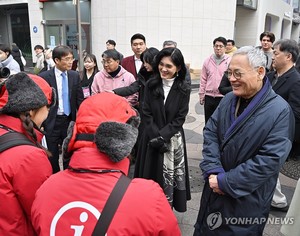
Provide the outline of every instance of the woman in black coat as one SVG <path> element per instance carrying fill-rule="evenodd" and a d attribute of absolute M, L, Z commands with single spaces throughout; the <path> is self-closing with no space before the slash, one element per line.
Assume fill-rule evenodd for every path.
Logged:
<path fill-rule="evenodd" d="M 180 212 L 186 211 L 186 201 L 190 199 L 190 191 L 186 148 L 183 127 L 189 107 L 190 91 L 190 87 L 185 80 L 186 69 L 183 56 L 178 48 L 165 48 L 158 53 L 155 60 L 154 75 L 146 84 L 144 95 L 143 116 L 145 128 L 138 147 L 137 160 L 135 172 L 135 177 L 140 177 L 155 180 L 162 188 L 171 206 Z"/>
<path fill-rule="evenodd" d="M 135 82 L 128 86 L 115 89 L 112 91 L 117 95 L 125 97 L 133 94 L 137 92 L 139 93 L 138 102 L 139 100 L 138 107 L 140 114 L 141 122 L 139 128 L 139 137 L 144 130 L 143 115 L 144 91 L 145 85 L 146 83 L 150 78 L 153 74 L 153 68 L 155 65 L 155 58 L 156 56 L 159 52 L 159 50 L 153 47 L 151 47 L 147 49 L 141 54 L 141 60 L 143 63 L 143 65 L 137 75 L 137 79 Z"/>

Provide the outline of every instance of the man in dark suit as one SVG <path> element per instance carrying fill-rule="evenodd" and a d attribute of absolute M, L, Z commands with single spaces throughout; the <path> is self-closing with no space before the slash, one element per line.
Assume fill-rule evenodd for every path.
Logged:
<path fill-rule="evenodd" d="M 57 103 L 50 111 L 47 119 L 44 123 L 44 128 L 46 132 L 46 139 L 48 148 L 52 155 L 50 160 L 54 174 L 60 170 L 59 165 L 59 147 L 67 135 L 67 130 L 71 120 L 75 120 L 78 107 L 83 100 L 83 93 L 81 87 L 79 86 L 80 78 L 78 72 L 70 70 L 74 59 L 72 49 L 67 46 L 58 46 L 53 49 L 52 56 L 56 66 L 52 69 L 38 74 L 47 81 L 50 86 L 56 88 Z"/>
<path fill-rule="evenodd" d="M 299 94 L 300 88 L 300 75 L 297 71 L 294 65 L 297 59 L 299 51 L 296 41 L 287 39 L 277 41 L 274 45 L 273 57 L 272 59 L 273 63 L 272 65 L 275 69 L 275 71 L 270 71 L 267 75 L 272 85 L 273 90 L 288 102 L 294 114 L 295 118 L 295 133 L 293 145 L 292 149 L 289 156 L 300 160 L 300 98 Z M 281 183 L 277 183 L 277 185 L 272 202 L 271 209 L 276 210 L 287 211 L 288 207 L 287 202 L 285 196 L 281 193 L 280 184 Z"/>
<path fill-rule="evenodd" d="M 146 40 L 144 36 L 142 34 L 138 33 L 136 34 L 134 34 L 131 38 L 131 47 L 134 54 L 133 56 L 129 56 L 124 58 L 121 63 L 122 67 L 126 69 L 129 72 L 134 75 L 135 79 L 137 79 L 137 75 L 139 71 L 143 64 L 140 58 L 141 54 L 146 50 Z"/>

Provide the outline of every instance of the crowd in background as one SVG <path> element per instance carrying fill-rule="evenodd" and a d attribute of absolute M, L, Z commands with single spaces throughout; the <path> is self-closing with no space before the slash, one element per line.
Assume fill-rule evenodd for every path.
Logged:
<path fill-rule="evenodd" d="M 34 46 L 35 62 L 32 74 L 23 72 L 27 60 L 17 45 L 0 45 L 0 68 L 8 67 L 11 77 L 2 78 L 0 102 L 0 125 L 1 137 L 11 133 L 21 133 L 31 145 L 18 144 L 1 151 L 0 172 L 0 204 L 6 202 L 7 211 L 14 214 L 0 214 L 0 235 L 48 235 L 52 232 L 82 235 L 92 235 L 98 220 L 108 203 L 118 185 L 119 176 L 128 175 L 129 165 L 134 165 L 135 169 L 119 206 L 107 226 L 109 235 L 181 235 L 173 209 L 184 213 L 187 209 L 187 203 L 191 198 L 187 152 L 183 125 L 188 114 L 191 89 L 191 77 L 183 56 L 175 41 L 166 40 L 161 50 L 147 46 L 145 36 L 138 33 L 131 36 L 130 43 L 133 55 L 125 57 L 116 48 L 116 41 L 109 39 L 99 61 L 93 53 L 85 51 L 82 55 L 83 71 L 78 71 L 72 49 L 62 44 L 52 49 L 38 45 Z M 201 168 L 205 182 L 198 217 L 195 221 L 195 235 L 209 235 L 213 229 L 214 235 L 247 235 L 251 232 L 255 235 L 262 235 L 266 221 L 255 224 L 236 225 L 224 221 L 218 225 L 213 225 L 215 217 L 225 217 L 268 218 L 270 209 L 288 212 L 289 205 L 281 189 L 278 173 L 285 160 L 293 158 L 300 161 L 300 98 L 299 49 L 296 42 L 288 39 L 275 41 L 274 33 L 264 31 L 260 36 L 261 46 L 248 46 L 237 48 L 234 40 L 217 37 L 212 41 L 213 53 L 203 62 L 199 91 L 199 103 L 204 106 L 205 123 Z M 282 230 L 293 231 L 292 226 Z M 98 65 L 102 63 L 102 70 Z"/>

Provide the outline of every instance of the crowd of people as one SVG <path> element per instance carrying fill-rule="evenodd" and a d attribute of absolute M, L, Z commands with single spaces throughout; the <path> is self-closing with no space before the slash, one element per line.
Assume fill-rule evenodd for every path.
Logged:
<path fill-rule="evenodd" d="M 14 44 L 12 48 L 6 45 L 0 45 L 0 67 L 10 68 L 11 76 L 3 79 L 0 85 L 0 206 L 0 235 L 100 235 L 98 223 L 104 228 L 108 235 L 181 235 L 173 209 L 179 212 L 187 212 L 187 203 L 191 198 L 187 150 L 183 125 L 188 114 L 191 89 L 191 78 L 183 56 L 175 41 L 166 40 L 161 50 L 147 46 L 145 36 L 137 32 L 129 40 L 134 55 L 125 57 L 116 48 L 116 42 L 110 38 L 106 43 L 106 49 L 101 55 L 102 68 L 98 67 L 96 55 L 86 51 L 82 56 L 84 68 L 79 72 L 73 69 L 75 59 L 71 48 L 63 45 L 50 49 L 35 45 L 36 61 L 33 73 L 25 73 L 21 50 Z M 194 236 L 207 235 L 262 235 L 270 209 L 286 211 L 290 208 L 282 191 L 278 176 L 281 167 L 288 158 L 300 159 L 299 141 L 300 105 L 300 75 L 296 67 L 299 51 L 297 43 L 292 40 L 286 39 L 275 41 L 274 33 L 264 32 L 260 35 L 261 47 L 247 46 L 236 48 L 234 40 L 219 36 L 212 41 L 213 53 L 203 62 L 199 91 L 199 103 L 204 106 L 205 124 L 203 135 L 204 141 L 200 166 L 205 182 L 200 202 L 200 208 L 195 224 Z M 247 224 L 230 222 L 230 217 L 243 217 L 248 219 Z M 134 174 L 128 179 L 129 167 L 134 164 Z"/>

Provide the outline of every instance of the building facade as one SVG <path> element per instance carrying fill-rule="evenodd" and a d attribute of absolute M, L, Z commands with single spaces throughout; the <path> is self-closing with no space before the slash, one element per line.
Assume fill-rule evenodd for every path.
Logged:
<path fill-rule="evenodd" d="M 65 44 L 73 48 L 76 58 L 79 52 L 77 25 L 79 15 L 81 23 L 81 49 L 95 54 L 99 60 L 102 53 L 106 48 L 105 42 L 109 39 L 114 39 L 117 43 L 117 49 L 125 56 L 132 55 L 130 43 L 130 37 L 137 32 L 145 34 L 147 46 L 161 49 L 163 41 L 170 39 L 176 41 L 191 68 L 201 68 L 205 58 L 213 52 L 212 42 L 215 37 L 222 36 L 235 40 L 237 46 L 250 45 L 260 45 L 259 36 L 261 32 L 268 30 L 274 32 L 276 39 L 285 38 L 291 38 L 298 41 L 300 29 L 299 24 L 299 0 L 211 0 L 207 1 L 199 0 L 142 0 L 112 0 L 108 2 L 99 0 L 80 0 L 80 10 L 78 14 L 78 0 L 0 0 L 0 43 L 16 43 L 31 56 L 34 62 L 34 46 L 40 44 L 46 47 L 53 47 L 60 44 Z"/>

